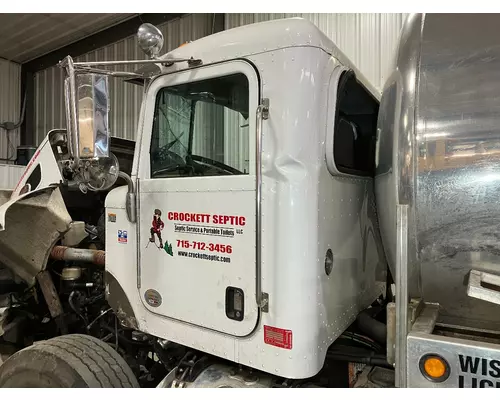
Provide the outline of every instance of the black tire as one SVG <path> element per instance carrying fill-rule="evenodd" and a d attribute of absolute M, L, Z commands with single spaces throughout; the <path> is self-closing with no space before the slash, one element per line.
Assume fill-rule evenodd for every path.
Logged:
<path fill-rule="evenodd" d="M 75 334 L 61 336 L 37 343 L 16 353 L 6 360 L 0 367 L 0 388 L 6 388 L 139 388 L 138 383 L 131 369 L 117 352 L 107 344 L 91 336 Z"/>

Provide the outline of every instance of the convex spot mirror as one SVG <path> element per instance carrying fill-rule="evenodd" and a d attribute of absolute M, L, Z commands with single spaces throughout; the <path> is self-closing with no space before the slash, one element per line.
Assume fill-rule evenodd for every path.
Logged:
<path fill-rule="evenodd" d="M 139 46 L 143 51 L 147 55 L 152 59 L 156 58 L 159 54 L 163 46 L 164 40 L 163 35 L 159 29 L 153 25 L 149 23 L 143 23 L 139 28 L 137 33 L 137 37 Z"/>

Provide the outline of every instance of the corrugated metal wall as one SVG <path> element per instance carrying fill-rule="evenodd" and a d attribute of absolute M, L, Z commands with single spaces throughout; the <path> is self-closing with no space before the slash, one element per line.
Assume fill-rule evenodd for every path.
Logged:
<path fill-rule="evenodd" d="M 35 115 L 37 144 L 41 141 L 50 129 L 65 127 L 65 118 L 63 88 L 63 72 L 59 67 L 54 66 L 36 74 L 35 81 Z M 119 79 L 111 78 L 109 88 L 111 97 L 110 130 L 113 136 L 129 139 L 135 139 L 135 135 L 142 96 L 141 88 L 136 85 L 125 83 Z M 214 22 L 214 14 L 191 14 L 158 26 L 164 35 L 165 41 L 162 53 L 168 52 L 186 41 L 195 40 L 212 33 Z M 74 59 L 76 61 L 98 61 L 146 58 L 138 46 L 134 35 L 121 41 L 96 50 L 83 56 Z M 121 70 L 132 71 L 139 66 L 119 66 Z"/>
<path fill-rule="evenodd" d="M 0 123 L 8 122 L 19 123 L 21 107 L 21 65 L 0 58 Z M 19 144 L 19 129 L 8 132 L 0 127 L 0 163 L 9 163 L 4 159 L 10 159 L 15 160 L 16 156 L 16 148 Z"/>
<path fill-rule="evenodd" d="M 17 184 L 21 177 L 25 169 L 25 166 L 14 165 L 0 164 L 0 189 L 4 189 L 13 190 Z"/>
<path fill-rule="evenodd" d="M 331 13 L 287 14 L 260 14 L 225 14 L 225 30 L 252 23 L 284 18 L 301 17 L 311 21 L 329 37 L 349 58 L 372 83 L 377 88 L 381 90 L 387 77 L 397 44 L 399 33 L 407 14 L 381 14 L 365 13 L 335 14 Z"/>

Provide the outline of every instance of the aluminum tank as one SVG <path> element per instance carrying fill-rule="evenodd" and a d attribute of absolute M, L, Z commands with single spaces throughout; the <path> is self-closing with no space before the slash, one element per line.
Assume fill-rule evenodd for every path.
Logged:
<path fill-rule="evenodd" d="M 500 275 L 500 16 L 475 14 L 427 14 L 409 16 L 403 29 L 392 72 L 385 85 L 380 108 L 378 131 L 376 193 L 382 235 L 390 268 L 394 276 L 396 245 L 396 207 L 397 203 L 409 205 L 409 295 L 441 304 L 441 323 L 468 326 L 474 328 L 500 330 L 500 306 L 467 297 L 467 280 L 471 268 Z"/>

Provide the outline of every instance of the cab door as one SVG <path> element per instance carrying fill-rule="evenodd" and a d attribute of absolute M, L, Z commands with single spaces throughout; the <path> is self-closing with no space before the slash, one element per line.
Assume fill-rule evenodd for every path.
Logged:
<path fill-rule="evenodd" d="M 259 84 L 256 72 L 250 64 L 243 61 L 233 61 L 158 77 L 151 84 L 147 95 L 138 174 L 139 208 L 139 292 L 144 305 L 149 311 L 166 317 L 237 336 L 246 336 L 252 332 L 258 320 L 258 309 L 255 298 L 256 294 L 256 111 L 259 99 Z"/>

